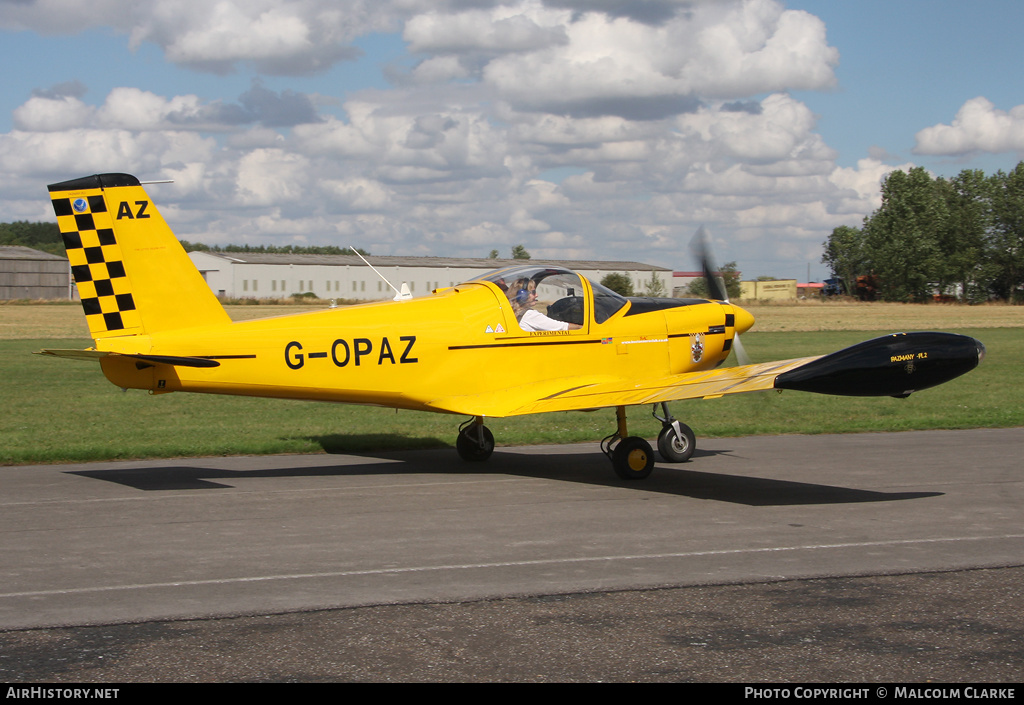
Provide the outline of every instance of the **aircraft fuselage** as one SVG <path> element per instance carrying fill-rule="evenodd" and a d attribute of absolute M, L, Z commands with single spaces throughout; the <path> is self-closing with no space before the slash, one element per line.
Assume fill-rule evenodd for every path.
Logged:
<path fill-rule="evenodd" d="M 734 333 L 746 331 L 754 319 L 739 307 L 719 302 L 694 302 L 658 307 L 628 306 L 599 325 L 587 307 L 584 327 L 578 330 L 535 332 L 521 331 L 505 296 L 491 283 L 472 282 L 409 301 L 372 303 L 288 316 L 96 341 L 98 349 L 112 352 L 205 358 L 220 363 L 215 367 L 201 368 L 142 362 L 132 358 L 110 356 L 100 362 L 108 380 L 124 388 L 148 389 L 156 393 L 182 391 L 371 404 L 408 409 L 436 410 L 430 403 L 456 392 L 467 398 L 540 383 L 591 378 L 596 381 L 715 368 L 727 357 Z"/>

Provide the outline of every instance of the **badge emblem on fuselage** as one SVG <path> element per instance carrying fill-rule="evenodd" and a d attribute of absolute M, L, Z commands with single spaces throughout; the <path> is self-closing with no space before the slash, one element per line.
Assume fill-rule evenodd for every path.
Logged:
<path fill-rule="evenodd" d="M 694 363 L 698 363 L 702 360 L 704 352 L 704 335 L 699 333 L 691 335 L 691 358 Z"/>

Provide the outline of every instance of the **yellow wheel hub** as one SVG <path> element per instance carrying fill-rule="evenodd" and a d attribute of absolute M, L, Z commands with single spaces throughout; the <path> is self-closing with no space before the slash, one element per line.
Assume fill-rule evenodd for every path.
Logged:
<path fill-rule="evenodd" d="M 628 464 L 631 470 L 636 471 L 641 471 L 646 467 L 647 461 L 647 455 L 645 451 L 641 449 L 634 449 L 629 452 L 628 457 Z"/>

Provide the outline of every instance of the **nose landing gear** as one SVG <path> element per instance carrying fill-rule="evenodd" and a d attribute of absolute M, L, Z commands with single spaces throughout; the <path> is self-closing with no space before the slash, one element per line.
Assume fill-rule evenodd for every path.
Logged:
<path fill-rule="evenodd" d="M 660 455 L 666 462 L 679 463 L 688 461 L 694 452 L 696 444 L 695 435 L 690 427 L 680 422 L 671 415 L 667 403 L 661 402 L 663 416 L 658 416 L 656 404 L 651 414 L 658 420 L 662 422 L 662 429 L 659 435 L 657 443 Z"/>

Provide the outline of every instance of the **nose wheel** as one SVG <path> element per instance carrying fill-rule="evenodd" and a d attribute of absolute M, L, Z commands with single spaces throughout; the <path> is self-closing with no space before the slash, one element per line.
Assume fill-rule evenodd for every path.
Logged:
<path fill-rule="evenodd" d="M 671 414 L 666 403 L 662 402 L 661 405 L 664 416 L 657 416 L 657 404 L 652 414 L 655 418 L 662 422 L 662 428 L 657 441 L 659 453 L 666 462 L 679 463 L 688 461 L 694 453 L 696 445 L 695 435 L 691 428 L 675 419 Z"/>

